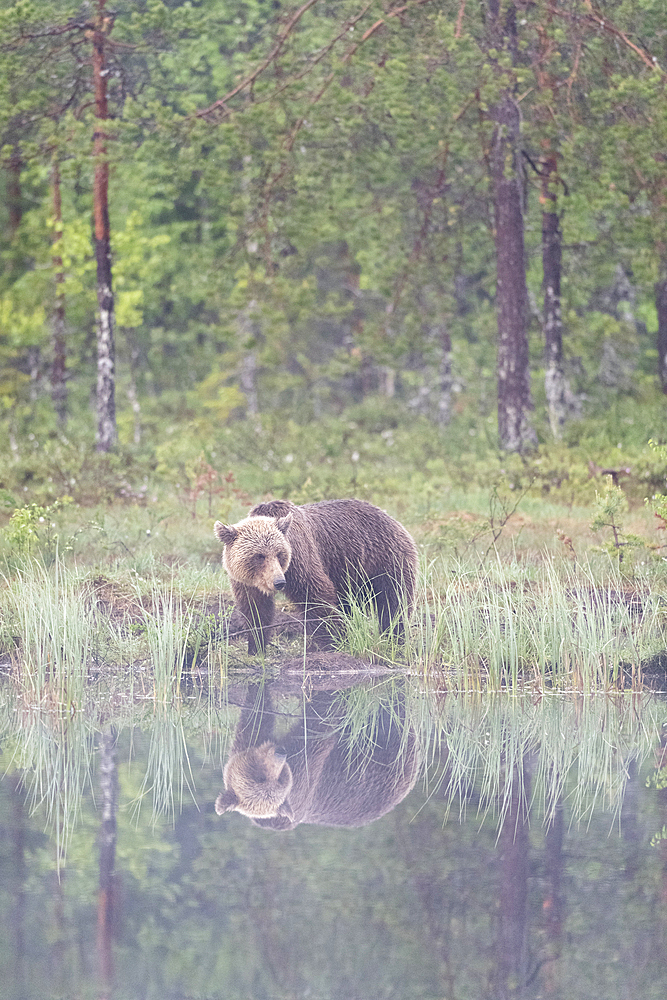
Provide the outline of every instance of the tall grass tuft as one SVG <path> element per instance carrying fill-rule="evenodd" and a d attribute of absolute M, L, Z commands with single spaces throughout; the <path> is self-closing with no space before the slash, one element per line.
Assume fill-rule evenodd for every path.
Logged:
<path fill-rule="evenodd" d="M 436 694 L 433 690 L 424 693 L 427 704 L 422 703 L 419 724 L 412 713 L 423 745 L 429 747 L 428 787 L 444 801 L 446 815 L 456 806 L 462 815 L 471 810 L 482 817 L 492 813 L 500 824 L 509 808 L 515 783 L 526 773 L 530 775 L 530 802 L 547 826 L 565 799 L 572 822 L 586 822 L 594 808 L 602 808 L 618 816 L 632 768 L 653 760 L 665 709 L 655 699 L 620 693 L 589 695 L 547 693 L 536 699 L 533 693 L 521 694 L 496 693 Z"/>
<path fill-rule="evenodd" d="M 14 669 L 24 689 L 35 698 L 46 698 L 72 712 L 83 704 L 88 670 L 99 650 L 99 628 L 94 609 L 81 592 L 86 577 L 75 568 L 68 568 L 57 555 L 48 567 L 38 560 L 26 557 L 11 579 L 5 579 L 3 632 L 6 644 L 13 648 Z"/>
<path fill-rule="evenodd" d="M 631 586 L 612 562 L 603 576 L 588 563 L 556 565 L 555 560 L 546 559 L 532 570 L 512 562 L 497 562 L 482 569 L 452 566 L 448 571 L 431 563 L 420 576 L 418 606 L 402 658 L 415 672 L 442 677 L 459 690 L 519 690 L 527 683 L 546 689 L 589 691 L 640 684 L 642 661 L 667 646 L 664 615 L 660 598 L 639 581 Z"/>
<path fill-rule="evenodd" d="M 201 584 L 210 585 L 210 572 L 206 568 L 196 575 L 190 570 L 185 581 L 172 575 L 166 582 L 155 574 L 136 582 L 137 604 L 141 610 L 144 643 L 152 675 L 155 701 L 160 702 L 179 700 L 185 671 L 193 665 L 205 664 L 209 672 L 209 680 L 223 685 L 227 677 L 229 660 L 228 640 L 224 629 L 221 637 L 218 618 L 202 612 L 196 596 Z"/>
<path fill-rule="evenodd" d="M 155 700 L 163 703 L 180 699 L 180 687 L 188 655 L 188 643 L 192 621 L 192 615 L 173 577 L 166 588 L 155 578 L 151 579 L 150 606 L 144 610 L 145 638 L 153 676 Z"/>

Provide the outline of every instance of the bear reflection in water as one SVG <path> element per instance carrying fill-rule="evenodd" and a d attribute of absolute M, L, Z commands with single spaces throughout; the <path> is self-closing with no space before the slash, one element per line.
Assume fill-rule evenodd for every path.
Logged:
<path fill-rule="evenodd" d="M 365 825 L 387 813 L 407 795 L 416 782 L 421 760 L 413 728 L 405 724 L 401 702 L 379 708 L 368 723 L 367 731 L 353 736 L 350 726 L 345 724 L 342 701 L 336 692 L 322 691 L 313 694 L 299 720 L 279 742 L 274 739 L 275 714 L 267 687 L 251 686 L 247 693 L 230 756 L 223 770 L 225 789 L 215 801 L 216 813 L 236 811 L 251 819 L 255 825 L 272 830 L 291 830 L 301 823 L 353 827 Z"/>

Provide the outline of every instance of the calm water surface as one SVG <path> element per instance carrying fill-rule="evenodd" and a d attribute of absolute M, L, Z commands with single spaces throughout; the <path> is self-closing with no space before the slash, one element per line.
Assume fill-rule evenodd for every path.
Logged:
<path fill-rule="evenodd" d="M 584 1000 L 667 997 L 667 839 L 661 838 L 667 815 L 667 704 L 660 696 L 564 697 L 455 696 L 398 680 L 296 679 L 260 684 L 238 681 L 219 694 L 109 708 L 106 716 L 67 715 L 4 693 L 0 797 L 0 993 L 3 998 L 226 998 L 334 998 L 343 1000 L 544 997 Z"/>

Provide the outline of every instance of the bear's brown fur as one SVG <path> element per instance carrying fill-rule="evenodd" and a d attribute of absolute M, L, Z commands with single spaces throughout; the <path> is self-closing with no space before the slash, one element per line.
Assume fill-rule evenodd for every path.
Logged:
<path fill-rule="evenodd" d="M 345 722 L 343 703 L 336 692 L 313 692 L 298 715 L 299 719 L 278 744 L 274 735 L 276 714 L 273 708 L 270 686 L 253 685 L 248 689 L 230 756 L 223 771 L 225 790 L 216 798 L 215 809 L 218 815 L 234 810 L 251 819 L 255 826 L 278 831 L 290 830 L 302 823 L 355 827 L 374 821 L 395 807 L 414 786 L 421 766 L 421 757 L 413 728 L 406 722 L 402 696 L 391 706 L 381 706 L 373 718 L 372 738 L 363 733 L 354 735 Z"/>
<path fill-rule="evenodd" d="M 282 590 L 301 612 L 307 632 L 325 646 L 340 623 L 341 612 L 349 611 L 350 598 L 369 596 L 376 607 L 382 632 L 391 628 L 400 635 L 413 606 L 417 566 L 417 551 L 414 541 L 404 527 L 385 512 L 364 501 L 352 499 L 326 501 L 298 506 L 287 500 L 275 500 L 253 506 L 245 520 L 230 526 L 215 522 L 214 533 L 224 545 L 223 564 L 229 575 L 236 606 L 249 625 L 248 652 L 253 654 L 264 647 L 266 635 L 274 620 L 274 592 Z"/>

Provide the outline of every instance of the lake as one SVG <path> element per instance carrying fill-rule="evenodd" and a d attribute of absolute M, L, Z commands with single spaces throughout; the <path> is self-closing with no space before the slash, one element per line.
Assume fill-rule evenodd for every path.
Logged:
<path fill-rule="evenodd" d="M 228 1000 L 338 1000 L 496 998 L 663 998 L 667 993 L 667 701 L 657 692 L 597 694 L 455 690 L 397 672 L 310 671 L 305 666 L 265 679 L 259 670 L 229 675 L 220 685 L 181 687 L 159 698 L 135 684 L 128 695 L 66 708 L 46 691 L 29 695 L 7 682 L 0 687 L 2 778 L 0 785 L 0 979 L 5 1000 L 65 998 L 224 998 Z"/>

